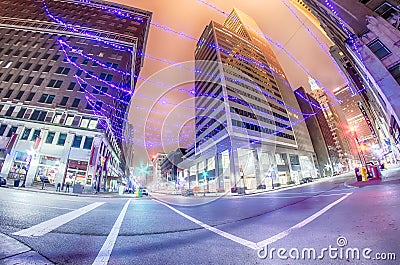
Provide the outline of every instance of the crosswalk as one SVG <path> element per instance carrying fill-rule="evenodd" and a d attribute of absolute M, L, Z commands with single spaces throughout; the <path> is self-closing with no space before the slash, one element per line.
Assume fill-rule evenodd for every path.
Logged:
<path fill-rule="evenodd" d="M 91 204 L 63 215 L 58 216 L 54 218 L 38 224 L 29 228 L 13 233 L 13 235 L 21 236 L 26 237 L 37 237 L 42 236 L 67 223 L 92 210 L 104 204 L 104 203 L 100 202 L 96 202 Z"/>
<path fill-rule="evenodd" d="M 208 231 L 253 250 L 257 250 L 261 247 L 270 244 L 287 236 L 292 232 L 302 227 L 311 222 L 348 197 L 353 193 L 344 193 L 346 194 L 338 193 L 334 195 L 341 196 L 336 200 L 302 221 L 287 229 L 273 236 L 258 242 L 250 241 L 209 225 L 191 216 L 180 211 L 168 204 L 156 199 L 147 201 L 147 203 L 153 203 L 165 209 L 168 209 L 175 213 L 180 218 L 184 218 Z M 105 204 L 105 202 L 95 202 L 85 206 L 32 226 L 30 227 L 13 233 L 14 236 L 37 238 L 43 236 L 72 221 L 83 215 L 88 213 Z M 92 264 L 95 265 L 105 265 L 109 264 L 110 258 L 119 235 L 121 227 L 132 199 L 128 199 L 125 203 L 107 237 Z"/>

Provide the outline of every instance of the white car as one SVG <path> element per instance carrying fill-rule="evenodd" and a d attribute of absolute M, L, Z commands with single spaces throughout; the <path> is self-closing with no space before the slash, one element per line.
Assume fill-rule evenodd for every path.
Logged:
<path fill-rule="evenodd" d="M 142 195 L 144 196 L 148 196 L 149 194 L 147 190 L 148 189 L 142 189 Z"/>

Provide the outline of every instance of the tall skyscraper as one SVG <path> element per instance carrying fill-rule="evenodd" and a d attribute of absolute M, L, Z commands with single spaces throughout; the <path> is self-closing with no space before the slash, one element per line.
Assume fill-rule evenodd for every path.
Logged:
<path fill-rule="evenodd" d="M 318 19 L 327 34 L 335 45 L 331 49 L 331 54 L 346 75 L 352 90 L 361 95 L 361 104 L 374 128 L 379 130 L 378 135 L 381 146 L 385 145 L 393 147 L 393 153 L 400 157 L 398 148 L 400 141 L 400 108 L 398 103 L 400 99 L 400 49 L 398 44 L 400 40 L 400 14 L 399 1 L 393 0 L 360 1 L 354 0 L 345 1 L 341 0 L 324 1 L 320 0 L 305 0 L 303 1 Z"/>
<path fill-rule="evenodd" d="M 319 88 L 315 88 L 308 94 L 318 102 L 321 107 L 320 111 L 322 111 L 329 126 L 331 133 L 333 137 L 335 147 L 336 155 L 332 156 L 332 162 L 334 166 L 334 170 L 336 173 L 340 173 L 344 170 L 348 170 L 351 166 L 349 162 L 350 157 L 353 152 L 348 144 L 348 141 L 346 137 L 346 132 L 348 131 L 348 127 L 347 123 L 345 119 L 340 111 L 340 108 L 337 104 L 335 105 L 332 100 L 323 89 Z"/>
<path fill-rule="evenodd" d="M 271 185 L 271 175 L 275 182 L 284 185 L 293 182 L 298 182 L 301 177 L 316 174 L 314 164 L 314 155 L 310 139 L 306 128 L 293 92 L 279 63 L 270 46 L 262 34 L 255 21 L 241 11 L 234 9 L 223 24 L 212 21 L 203 32 L 195 50 L 196 70 L 195 83 L 196 93 L 195 97 L 196 117 L 195 129 L 196 133 L 195 147 L 189 151 L 184 162 L 187 168 L 192 187 L 200 184 L 204 189 L 229 191 L 232 186 L 242 185 L 249 189 L 253 189 Z"/>
<path fill-rule="evenodd" d="M 333 137 L 331 130 L 321 106 L 310 94 L 306 92 L 304 88 L 301 87 L 297 89 L 295 94 L 304 117 L 318 161 L 319 170 L 322 176 L 331 176 L 334 174 L 335 164 L 339 162 L 339 155 L 336 148 L 336 143 Z"/>
<path fill-rule="evenodd" d="M 11 179 L 20 178 L 27 186 L 44 180 L 52 183 L 72 183 L 94 188 L 115 189 L 128 170 L 133 153 L 132 144 L 133 129 L 127 123 L 127 114 L 138 75 L 142 66 L 151 16 L 150 12 L 127 6 L 101 1 L 38 1 L 18 0 L 14 1 L 0 0 L 0 123 L 1 174 Z"/>

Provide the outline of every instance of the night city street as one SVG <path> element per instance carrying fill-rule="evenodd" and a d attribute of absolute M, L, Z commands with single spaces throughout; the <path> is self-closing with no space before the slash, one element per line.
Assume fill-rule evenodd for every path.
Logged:
<path fill-rule="evenodd" d="M 399 265 L 400 255 L 400 0 L 28 0 L 0 0 L 0 265 L 260 265 L 264 264 L 293 265 L 352 265 Z"/>
<path fill-rule="evenodd" d="M 385 170 L 382 184 L 358 188 L 347 185 L 354 182 L 354 176 L 350 174 L 285 190 L 240 196 L 208 197 L 184 197 L 176 195 L 153 194 L 150 198 L 133 198 L 128 195 L 106 198 L 100 195 L 86 196 L 69 196 L 62 193 L 54 194 L 2 188 L 0 192 L 1 206 L 0 232 L 17 240 L 2 238 L 1 264 L 16 264 L 16 260 L 24 260 L 29 254 L 39 264 L 108 264 L 126 264 L 134 264 L 138 260 L 142 264 L 398 264 L 393 260 L 378 261 L 374 259 L 376 253 L 394 254 L 398 256 L 400 217 L 400 168 Z M 273 257 L 259 258 L 265 254 L 257 250 L 268 244 L 268 248 L 286 248 L 286 258 L 291 248 L 296 248 L 301 252 L 305 248 L 315 248 L 318 258 L 322 248 L 338 247 L 338 237 L 348 242 L 341 248 L 371 249 L 370 260 L 354 258 L 330 258 L 328 251 L 322 260 L 307 259 L 281 260 L 275 252 Z M 67 221 L 67 214 L 79 211 L 75 217 Z M 7 250 L 10 257 L 4 259 Z M 102 254 L 104 259 L 98 259 Z"/>

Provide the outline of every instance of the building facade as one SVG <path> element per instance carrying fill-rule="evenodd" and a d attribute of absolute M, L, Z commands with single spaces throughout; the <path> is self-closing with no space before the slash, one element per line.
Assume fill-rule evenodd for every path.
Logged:
<path fill-rule="evenodd" d="M 320 105 L 317 100 L 312 97 L 303 87 L 297 89 L 295 94 L 304 117 L 316 155 L 320 172 L 323 177 L 328 176 L 334 175 L 335 163 L 339 161 L 339 155 L 336 149 L 336 144 L 332 134 L 331 130 Z"/>
<path fill-rule="evenodd" d="M 114 190 L 127 174 L 133 154 L 133 130 L 126 120 L 131 98 L 143 61 L 142 54 L 145 50 L 151 14 L 147 11 L 103 1 L 32 1 L 22 0 L 14 1 L 0 0 L 0 124 L 1 174 L 11 180 L 18 178 L 27 186 L 39 183 L 43 180 L 52 184 L 81 184 L 85 189 Z"/>
<path fill-rule="evenodd" d="M 398 161 L 398 152 L 400 137 L 399 123 L 400 111 L 398 102 L 400 101 L 400 49 L 399 44 L 400 40 L 399 1 L 393 0 L 369 0 L 359 1 L 337 0 L 331 1 L 311 0 L 302 1 L 309 7 L 335 45 L 331 50 L 331 53 L 347 77 L 352 90 L 361 95 L 363 107 L 373 127 L 381 131 L 377 133 L 380 147 L 389 148 Z"/>
<path fill-rule="evenodd" d="M 250 189 L 271 187 L 273 181 L 284 185 L 297 182 L 304 176 L 316 175 L 314 151 L 304 121 L 301 120 L 300 111 L 293 92 L 276 57 L 255 21 L 239 10 L 234 9 L 223 25 L 213 21 L 205 28 L 195 50 L 195 64 L 197 70 L 195 74 L 195 109 L 196 114 L 195 123 L 196 141 L 194 147 L 189 150 L 180 166 L 186 169 L 185 176 L 190 187 L 199 187 L 209 191 L 231 191 L 232 186 Z"/>
<path fill-rule="evenodd" d="M 156 154 L 152 156 L 151 160 L 153 164 L 153 175 L 152 182 L 148 184 L 150 185 L 152 189 L 156 190 L 160 190 L 164 188 L 165 188 L 163 184 L 165 182 L 162 177 L 161 167 L 161 163 L 164 161 L 167 156 L 167 154 L 165 153 L 156 153 Z"/>

